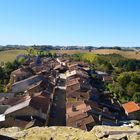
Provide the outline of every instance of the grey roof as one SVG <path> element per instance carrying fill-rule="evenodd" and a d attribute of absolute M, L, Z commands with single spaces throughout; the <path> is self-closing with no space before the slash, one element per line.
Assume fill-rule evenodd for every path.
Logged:
<path fill-rule="evenodd" d="M 28 78 L 17 82 L 13 84 L 13 86 L 21 83 L 29 80 L 33 81 L 31 84 L 35 82 L 37 82 L 44 79 L 43 76 L 39 75 L 35 75 L 33 76 L 32 76 Z M 37 80 L 37 78 L 38 78 L 38 79 Z"/>
<path fill-rule="evenodd" d="M 14 97 L 15 95 L 15 93 L 0 93 L 0 98 L 3 97 Z"/>
<path fill-rule="evenodd" d="M 107 73 L 105 72 L 99 71 L 95 71 L 97 74 L 102 75 L 107 75 Z"/>
<path fill-rule="evenodd" d="M 8 105 L 0 105 L 0 114 L 2 114 L 11 106 Z"/>
<path fill-rule="evenodd" d="M 36 75 L 34 76 L 33 76 L 24 80 L 22 80 L 13 84 L 12 87 L 12 92 L 19 93 L 19 92 L 23 92 L 29 88 L 32 84 L 42 81 L 44 78 L 42 75 Z"/>
<path fill-rule="evenodd" d="M 30 102 L 31 99 L 27 99 L 29 100 L 26 100 L 23 102 L 16 105 L 12 106 L 5 111 L 4 114 L 5 115 L 7 115 L 8 114 L 16 111 L 26 107 L 29 106 Z"/>

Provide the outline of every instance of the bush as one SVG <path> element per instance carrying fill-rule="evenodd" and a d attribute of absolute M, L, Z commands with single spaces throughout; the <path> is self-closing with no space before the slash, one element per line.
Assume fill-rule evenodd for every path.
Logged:
<path fill-rule="evenodd" d="M 135 92 L 133 96 L 133 100 L 138 103 L 140 103 L 140 92 Z"/>

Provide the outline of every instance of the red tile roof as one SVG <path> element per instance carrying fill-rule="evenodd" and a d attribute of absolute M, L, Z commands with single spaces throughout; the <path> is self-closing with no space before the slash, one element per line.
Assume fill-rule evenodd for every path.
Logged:
<path fill-rule="evenodd" d="M 70 86 L 77 84 L 79 84 L 79 81 L 77 81 L 81 78 L 73 78 L 75 79 L 70 79 L 66 81 L 66 85 L 67 87 Z"/>
<path fill-rule="evenodd" d="M 83 100 L 81 101 L 85 100 L 88 100 L 89 98 L 89 93 L 88 92 L 84 92 L 79 90 L 71 92 L 66 92 L 66 98 L 76 98 L 78 100 Z"/>
<path fill-rule="evenodd" d="M 50 103 L 50 95 L 44 95 L 41 93 L 40 95 L 34 96 L 32 98 L 30 102 L 30 106 L 38 110 L 41 109 L 43 113 L 47 113 L 48 108 Z"/>
<path fill-rule="evenodd" d="M 129 102 L 122 105 L 124 109 L 127 113 L 130 113 L 140 110 L 140 106 L 134 102 L 132 101 L 133 102 Z"/>
<path fill-rule="evenodd" d="M 66 115 L 67 113 L 68 117 L 72 117 L 77 115 L 85 113 L 90 110 L 91 110 L 91 107 L 90 106 L 85 104 L 84 101 L 76 101 L 78 102 L 69 103 L 69 101 L 66 105 Z M 73 108 L 74 106 L 75 110 L 74 112 Z"/>
<path fill-rule="evenodd" d="M 48 109 L 49 106 L 51 102 L 50 100 L 50 96 L 51 95 L 47 94 L 41 92 L 37 94 L 36 92 L 35 96 L 29 97 L 31 96 L 26 96 L 22 99 L 25 99 L 20 101 L 21 102 L 12 102 L 14 105 L 8 108 L 4 113 L 4 114 L 8 114 L 24 108 L 28 106 L 30 106 L 37 110 L 41 110 L 43 113 L 47 113 Z"/>
<path fill-rule="evenodd" d="M 28 94 L 27 96 L 20 96 L 8 98 L 4 98 L 3 96 L 3 100 L 1 97 L 0 104 L 1 105 L 8 105 L 12 106 L 25 101 L 25 100 L 29 98 Z"/>
<path fill-rule="evenodd" d="M 83 114 L 81 114 L 68 119 L 67 122 L 67 126 L 75 127 L 85 130 L 87 130 L 87 126 L 86 125 L 94 123 L 95 121 L 91 115 L 89 116 L 85 113 Z"/>

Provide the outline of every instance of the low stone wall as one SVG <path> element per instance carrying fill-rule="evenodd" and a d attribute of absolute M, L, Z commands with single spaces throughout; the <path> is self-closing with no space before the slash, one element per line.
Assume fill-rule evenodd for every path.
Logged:
<path fill-rule="evenodd" d="M 96 126 L 89 132 L 78 129 L 69 127 L 36 127 L 24 130 L 19 129 L 21 128 L 14 127 L 8 128 L 4 128 L 0 129 L 0 135 L 7 136 L 15 139 L 22 140 L 101 140 L 99 139 L 105 140 L 109 139 L 110 140 L 117 140 L 122 139 L 133 140 L 140 139 L 140 134 L 135 132 L 140 132 L 140 127 L 138 126 L 132 128 L 128 127 L 119 127 L 101 126 Z M 118 136 L 117 133 L 120 133 Z M 129 133 L 130 135 L 127 134 Z"/>

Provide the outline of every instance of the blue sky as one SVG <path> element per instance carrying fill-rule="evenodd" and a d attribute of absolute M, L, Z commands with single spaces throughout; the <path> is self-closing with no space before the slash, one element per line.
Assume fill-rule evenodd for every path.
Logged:
<path fill-rule="evenodd" d="M 36 44 L 41 44 L 64 45 L 78 45 L 109 46 L 116 46 L 114 45 L 123 46 L 140 46 L 140 0 L 0 0 L 0 44 L 4 45 L 9 44 L 23 44 L 27 45 Z"/>

